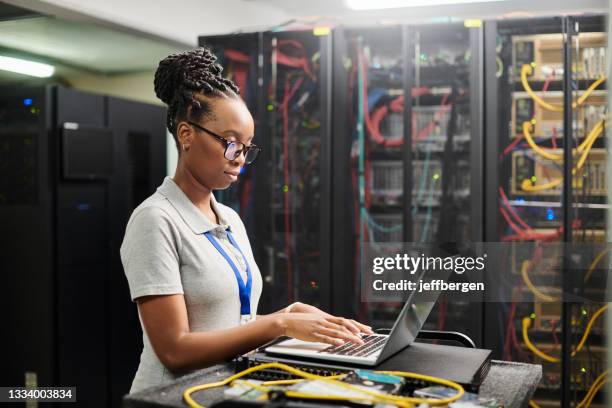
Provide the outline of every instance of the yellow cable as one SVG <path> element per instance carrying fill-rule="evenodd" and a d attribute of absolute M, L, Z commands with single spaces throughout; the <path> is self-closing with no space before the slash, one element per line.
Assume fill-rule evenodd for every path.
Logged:
<path fill-rule="evenodd" d="M 576 165 L 572 170 L 572 175 L 575 175 L 584 165 L 592 147 L 596 139 L 603 130 L 603 119 L 595 126 L 589 135 L 585 140 L 589 143 L 584 146 L 583 152 Z M 561 184 L 563 178 L 560 177 L 547 183 L 538 185 L 532 185 L 529 179 L 524 179 L 521 184 L 521 188 L 525 191 L 531 191 L 529 192 L 548 190 L 556 187 Z"/>
<path fill-rule="evenodd" d="M 563 159 L 563 154 L 552 153 L 542 148 L 535 143 L 531 134 L 531 130 L 532 122 L 526 120 L 523 124 L 523 134 L 527 142 L 532 149 L 543 157 L 552 160 L 557 161 Z M 573 154 L 582 152 L 590 143 L 593 138 L 597 138 L 603 129 L 604 119 L 602 119 L 594 126 L 581 144 L 574 150 Z"/>
<path fill-rule="evenodd" d="M 575 350 L 572 354 L 572 357 L 581 350 L 584 345 L 589 334 L 596 319 L 608 308 L 609 304 L 606 304 L 597 310 L 593 315 L 587 324 L 585 331 L 581 340 L 578 344 Z"/>
<path fill-rule="evenodd" d="M 561 154 L 551 153 L 545 150 L 536 144 L 531 135 L 531 129 L 532 123 L 526 120 L 523 124 L 523 135 L 525 139 L 529 145 L 535 152 L 539 154 L 543 157 L 552 160 L 560 160 L 564 157 Z"/>
<path fill-rule="evenodd" d="M 222 386 L 229 384 L 233 381 L 253 372 L 273 368 L 280 369 L 305 379 L 318 380 L 324 381 L 345 388 L 371 395 L 370 402 L 391 402 L 399 406 L 409 407 L 414 403 L 418 404 L 425 403 L 433 406 L 442 405 L 446 405 L 459 399 L 463 396 L 464 392 L 463 388 L 457 383 L 443 379 L 414 373 L 400 372 L 379 372 L 381 373 L 416 379 L 444 385 L 458 391 L 454 396 L 443 399 L 428 399 L 408 397 L 400 397 L 363 389 L 349 384 L 325 377 L 311 374 L 281 363 L 266 363 L 246 369 L 221 381 L 191 387 L 185 390 L 183 394 L 183 398 L 188 405 L 193 408 L 203 408 L 190 396 L 195 392 Z M 295 392 L 293 391 L 285 391 L 285 395 L 290 397 L 305 398 L 327 399 L 327 396 Z M 335 396 L 329 396 L 329 399 L 340 400 L 354 400 L 359 398 L 349 397 L 344 398 Z M 250 383 L 247 385 L 257 387 L 262 390 L 269 390 L 269 389 Z"/>
<path fill-rule="evenodd" d="M 528 331 L 531 325 L 531 317 L 525 317 L 522 321 L 522 333 L 524 342 L 528 349 L 532 351 L 537 356 L 546 361 L 556 363 L 561 362 L 560 358 L 551 356 L 538 349 L 529 339 Z M 583 347 L 595 321 L 608 307 L 608 303 L 596 311 L 588 322 L 582 337 L 576 348 L 571 353 L 571 357 L 574 357 Z"/>
<path fill-rule="evenodd" d="M 303 381 L 303 379 L 292 379 L 290 380 L 276 380 L 263 382 L 262 385 L 266 386 L 281 385 L 290 385 Z M 340 375 L 329 376 L 325 376 L 325 378 L 330 379 L 339 379 L 345 376 L 345 374 L 338 374 Z"/>
<path fill-rule="evenodd" d="M 536 185 L 532 185 L 528 179 L 524 179 L 521 185 L 521 190 L 532 192 L 548 190 L 553 189 L 562 183 L 562 178 L 559 178 L 544 184 Z"/>
<path fill-rule="evenodd" d="M 563 106 L 555 105 L 549 103 L 545 101 L 539 96 L 535 94 L 530 85 L 527 78 L 527 75 L 531 75 L 533 73 L 532 66 L 528 64 L 524 64 L 521 69 L 521 81 L 525 90 L 532 98 L 536 103 L 545 109 L 558 112 L 563 112 Z"/>
<path fill-rule="evenodd" d="M 593 398 L 599 390 L 604 383 L 608 381 L 609 370 L 606 371 L 599 375 L 593 383 L 589 389 L 583 400 L 579 402 L 576 406 L 576 408 L 584 408 L 589 406 Z"/>
<path fill-rule="evenodd" d="M 579 106 L 583 104 L 593 91 L 602 83 L 608 79 L 604 76 L 603 76 L 591 84 L 584 93 L 578 99 L 576 103 L 573 103 L 573 107 Z"/>
<path fill-rule="evenodd" d="M 531 317 L 525 317 L 522 322 L 522 326 L 523 338 L 525 344 L 535 355 L 548 362 L 557 363 L 561 361 L 560 358 L 550 356 L 541 351 L 534 346 L 531 342 L 528 336 L 528 330 L 531 325 Z"/>
<path fill-rule="evenodd" d="M 545 101 L 533 91 L 528 81 L 527 76 L 532 74 L 533 70 L 531 64 L 524 64 L 521 69 L 521 81 L 524 89 L 538 105 L 545 109 L 556 112 L 563 112 L 563 106 L 549 103 Z M 584 93 L 578 98 L 577 102 L 573 102 L 572 105 L 575 108 L 583 104 L 597 87 L 606 80 L 605 76 L 598 79 L 590 85 Z"/>
<path fill-rule="evenodd" d="M 545 294 L 538 289 L 531 281 L 528 275 L 528 270 L 530 265 L 530 261 L 524 260 L 521 267 L 521 273 L 523 280 L 529 289 L 530 289 L 537 299 L 546 302 L 552 302 L 559 301 L 560 298 L 548 295 Z"/>
<path fill-rule="evenodd" d="M 587 408 L 591 405 L 592 400 L 599 390 L 605 383 L 609 382 L 608 378 L 609 371 L 607 370 L 599 376 L 593 383 L 589 389 L 587 393 L 581 402 L 576 405 L 576 408 Z M 541 408 L 535 401 L 531 400 L 529 402 L 530 407 L 535 408 Z"/>
<path fill-rule="evenodd" d="M 610 382 L 609 379 L 604 380 L 606 381 L 601 381 L 593 390 L 589 398 L 582 407 L 586 408 L 590 407 L 591 403 L 595 396 L 599 391 L 602 387 L 603 385 Z"/>
<path fill-rule="evenodd" d="M 532 408 L 540 408 L 540 407 L 535 401 L 531 400 L 529 402 L 529 406 Z"/>
<path fill-rule="evenodd" d="M 607 248 L 599 253 L 593 261 L 589 267 L 587 272 L 585 275 L 584 282 L 586 283 L 590 278 L 594 270 L 601 260 L 606 254 L 610 252 L 611 248 Z"/>

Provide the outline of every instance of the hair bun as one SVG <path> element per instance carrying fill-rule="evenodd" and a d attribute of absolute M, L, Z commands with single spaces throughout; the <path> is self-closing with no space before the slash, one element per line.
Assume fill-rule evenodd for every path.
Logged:
<path fill-rule="evenodd" d="M 212 91 L 212 87 L 205 85 L 212 82 L 222 84 L 235 91 L 238 91 L 234 84 L 229 84 L 222 76 L 222 67 L 215 63 L 217 59 L 210 49 L 206 47 L 201 47 L 179 53 L 171 54 L 160 62 L 155 74 L 154 83 L 155 92 L 158 98 L 169 106 L 175 99 L 177 92 L 182 92 L 186 90 L 195 91 L 203 90 L 206 92 Z"/>

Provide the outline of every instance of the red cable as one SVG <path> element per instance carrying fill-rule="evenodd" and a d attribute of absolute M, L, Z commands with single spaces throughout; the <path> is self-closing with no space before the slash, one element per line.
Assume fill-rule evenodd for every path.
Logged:
<path fill-rule="evenodd" d="M 224 56 L 229 59 L 233 61 L 246 64 L 250 64 L 251 60 L 250 56 L 247 54 L 238 50 L 232 49 L 226 49 L 224 52 Z"/>
<path fill-rule="evenodd" d="M 303 81 L 303 77 L 299 77 L 293 85 L 287 95 L 286 93 L 283 98 L 283 102 L 279 108 L 279 111 L 284 111 L 282 110 L 288 109 L 289 102 L 293 97 L 301 85 Z M 288 74 L 287 78 L 287 82 L 290 82 L 290 77 Z"/>
<path fill-rule="evenodd" d="M 553 127 L 552 130 L 552 146 L 553 148 L 557 148 L 557 141 L 556 143 L 557 135 L 557 131 L 556 127 Z"/>
<path fill-rule="evenodd" d="M 521 133 L 516 135 L 515 139 L 505 148 L 503 152 L 500 156 L 500 159 L 507 155 L 507 154 L 515 148 L 522 139 L 525 136 Z"/>
<path fill-rule="evenodd" d="M 315 76 L 312 71 L 306 51 L 304 45 L 300 42 L 296 40 L 280 40 L 278 42 L 277 63 L 291 67 L 296 68 L 302 68 L 307 75 L 314 80 Z M 290 56 L 280 51 L 280 48 L 284 46 L 289 46 L 294 47 L 297 51 L 298 56 L 296 57 Z"/>
<path fill-rule="evenodd" d="M 525 229 L 528 230 L 532 230 L 532 229 L 518 214 L 510 204 L 508 199 L 503 188 L 501 187 L 500 186 L 499 191 L 503 202 L 506 206 L 510 212 L 521 226 Z"/>
<path fill-rule="evenodd" d="M 499 206 L 499 210 L 503 217 L 514 232 L 515 231 L 520 237 L 525 237 L 526 235 L 525 231 L 523 230 L 514 223 L 510 218 L 508 214 L 505 209 L 501 206 Z"/>
<path fill-rule="evenodd" d="M 555 231 L 548 233 L 538 233 L 518 235 L 509 235 L 502 237 L 502 241 L 506 242 L 511 241 L 537 241 L 535 240 L 542 241 L 553 241 L 559 239 L 563 232 L 561 227 Z"/>
<path fill-rule="evenodd" d="M 370 117 L 368 101 L 368 88 L 366 62 L 361 64 L 363 82 L 364 117 L 366 126 L 372 140 L 378 144 L 391 147 L 403 146 L 403 138 L 392 140 L 385 139 L 380 133 L 379 128 L 379 124 L 382 119 L 388 112 L 389 107 L 385 106 L 379 108 L 374 111 L 372 115 L 376 118 L 376 122 Z M 412 135 L 413 143 L 427 136 L 435 127 L 435 118 L 415 137 L 416 129 L 413 122 L 413 133 Z M 436 113 L 436 118 L 440 118 L 443 113 L 452 105 L 447 102 L 450 94 L 445 94 L 442 100 L 441 105 Z M 399 96 L 390 103 L 390 108 L 396 112 L 403 110 L 404 96 Z M 430 89 L 426 87 L 419 87 L 411 90 L 411 97 L 415 97 L 431 93 Z M 358 50 L 361 61 L 365 61 L 365 57 Z"/>

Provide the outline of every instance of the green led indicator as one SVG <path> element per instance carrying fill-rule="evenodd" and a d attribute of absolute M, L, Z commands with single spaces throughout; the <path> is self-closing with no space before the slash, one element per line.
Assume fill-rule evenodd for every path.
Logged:
<path fill-rule="evenodd" d="M 529 179 L 534 183 L 538 180 L 537 179 L 536 176 L 533 176 Z"/>
<path fill-rule="evenodd" d="M 438 180 L 440 177 L 440 175 L 436 173 L 436 174 L 433 175 L 433 179 L 436 180 Z"/>
<path fill-rule="evenodd" d="M 274 107 L 273 104 L 268 104 L 267 106 L 267 110 L 269 111 L 273 111 Z"/>
<path fill-rule="evenodd" d="M 536 315 L 535 313 L 531 313 L 530 316 L 531 319 L 535 319 Z"/>
<path fill-rule="evenodd" d="M 582 315 L 585 316 L 588 314 L 587 310 L 583 308 L 581 311 Z"/>
<path fill-rule="evenodd" d="M 587 371 L 585 367 L 582 367 L 581 370 L 582 373 L 586 373 L 586 371 Z"/>
<path fill-rule="evenodd" d="M 284 193 L 286 193 L 290 190 L 289 189 L 288 185 L 284 185 L 282 189 Z"/>

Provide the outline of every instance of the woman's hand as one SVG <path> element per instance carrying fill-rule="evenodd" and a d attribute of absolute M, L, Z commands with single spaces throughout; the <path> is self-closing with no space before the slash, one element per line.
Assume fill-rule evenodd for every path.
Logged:
<path fill-rule="evenodd" d="M 359 330 L 355 332 L 349 329 L 345 323 L 349 320 L 329 315 L 325 316 L 320 313 L 301 313 L 293 312 L 282 314 L 280 317 L 284 335 L 305 341 L 310 341 L 326 343 L 333 345 L 341 345 L 347 342 L 353 342 L 359 344 L 363 344 L 363 340 L 358 336 Z"/>
<path fill-rule="evenodd" d="M 362 333 L 369 334 L 373 334 L 371 327 L 358 322 L 352 319 L 348 319 L 340 317 L 336 317 L 325 312 L 321 310 L 314 306 L 298 302 L 296 302 L 289 307 L 291 307 L 290 312 L 293 313 L 308 313 L 317 314 L 327 318 L 341 319 L 339 324 L 345 327 L 353 333 L 356 334 Z"/>

